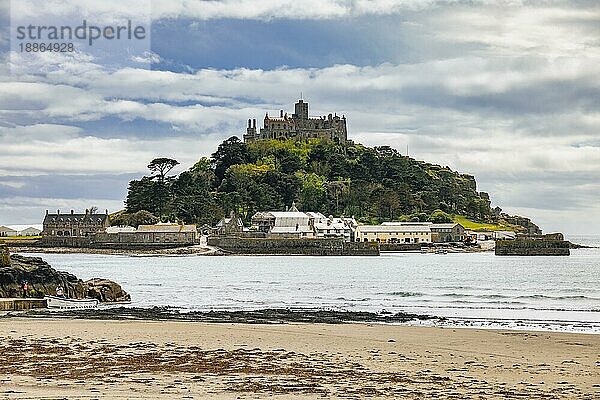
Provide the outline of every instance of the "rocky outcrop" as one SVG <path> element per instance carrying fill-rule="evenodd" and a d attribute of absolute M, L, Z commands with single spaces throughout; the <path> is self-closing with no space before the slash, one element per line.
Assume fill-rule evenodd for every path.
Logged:
<path fill-rule="evenodd" d="M 10 266 L 5 265 L 0 268 L 0 297 L 23 297 L 22 282 L 28 282 L 28 297 L 42 297 L 47 294 L 56 295 L 56 287 L 62 287 L 64 294 L 71 298 L 96 298 L 103 302 L 112 302 L 129 301 L 130 297 L 117 283 L 103 279 L 95 279 L 85 282 L 68 272 L 57 271 L 39 257 L 26 257 L 12 254 L 10 258 Z"/>
<path fill-rule="evenodd" d="M 501 221 L 509 224 L 516 225 L 522 227 L 522 231 L 528 234 L 537 235 L 542 234 L 542 230 L 534 223 L 529 218 L 518 216 L 513 216 L 503 213 L 499 214 L 499 221 Z"/>
<path fill-rule="evenodd" d="M 95 278 L 85 282 L 88 297 L 97 299 L 102 302 L 126 302 L 131 300 L 130 295 L 124 291 L 120 285 L 108 279 L 103 279 Z"/>

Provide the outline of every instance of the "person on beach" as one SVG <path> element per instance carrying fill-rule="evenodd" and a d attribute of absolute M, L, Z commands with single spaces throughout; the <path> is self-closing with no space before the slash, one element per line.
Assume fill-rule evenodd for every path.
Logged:
<path fill-rule="evenodd" d="M 59 297 L 64 297 L 64 294 L 62 286 L 57 286 L 56 289 L 56 296 Z"/>
<path fill-rule="evenodd" d="M 28 282 L 26 281 L 24 281 L 22 286 L 23 292 L 23 298 L 26 298 L 28 293 Z"/>

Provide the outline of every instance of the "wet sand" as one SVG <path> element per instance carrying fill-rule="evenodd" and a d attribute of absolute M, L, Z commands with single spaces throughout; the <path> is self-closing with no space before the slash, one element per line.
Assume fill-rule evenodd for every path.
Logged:
<path fill-rule="evenodd" d="M 377 324 L 330 324 L 310 323 L 251 324 L 178 321 L 98 320 L 11 317 L 0 319 L 0 398 L 228 398 L 409 398 L 548 399 L 561 398 L 600 399 L 600 335 L 417 327 Z"/>

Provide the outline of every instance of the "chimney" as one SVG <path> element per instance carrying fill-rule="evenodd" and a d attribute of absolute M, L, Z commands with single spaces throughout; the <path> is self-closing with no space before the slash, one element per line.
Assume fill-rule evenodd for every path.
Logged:
<path fill-rule="evenodd" d="M 280 110 L 280 117 L 283 118 L 283 110 Z"/>
<path fill-rule="evenodd" d="M 74 210 L 72 208 L 71 210 L 71 214 L 74 214 Z"/>
<path fill-rule="evenodd" d="M 105 214 L 108 215 L 109 214 L 108 209 L 105 209 Z"/>
<path fill-rule="evenodd" d="M 60 209 L 57 210 L 57 215 L 60 215 Z"/>

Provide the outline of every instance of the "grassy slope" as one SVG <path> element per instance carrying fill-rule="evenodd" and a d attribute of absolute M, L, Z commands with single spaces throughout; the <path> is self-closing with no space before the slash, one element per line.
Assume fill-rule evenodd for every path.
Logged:
<path fill-rule="evenodd" d="M 461 215 L 454 215 L 453 218 L 455 222 L 459 223 L 466 229 L 476 231 L 518 231 L 523 229 L 511 224 L 500 223 L 496 224 L 480 222 L 472 221 Z"/>
<path fill-rule="evenodd" d="M 0 240 L 24 240 L 39 239 L 42 237 L 39 235 L 37 236 L 4 236 L 0 237 Z"/>

